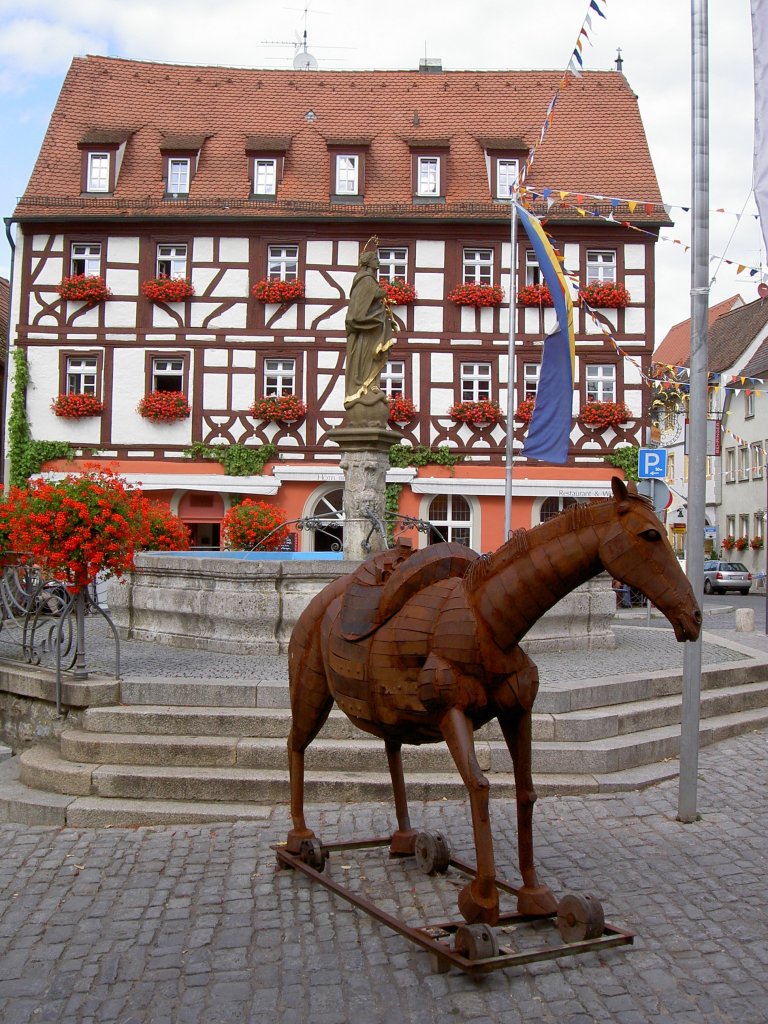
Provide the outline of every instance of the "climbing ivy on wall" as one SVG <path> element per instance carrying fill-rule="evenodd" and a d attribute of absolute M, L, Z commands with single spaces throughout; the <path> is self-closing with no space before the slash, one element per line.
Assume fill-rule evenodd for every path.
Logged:
<path fill-rule="evenodd" d="M 439 465 L 452 466 L 463 460 L 463 456 L 453 453 L 447 444 L 434 449 L 422 445 L 410 446 L 398 444 L 391 446 L 389 456 L 390 466 L 402 468 L 410 466 L 417 467 L 432 465 Z"/>
<path fill-rule="evenodd" d="M 259 446 L 248 446 L 243 444 L 219 445 L 208 445 L 201 442 L 196 442 L 184 451 L 187 458 L 215 461 L 219 462 L 224 468 L 227 475 L 236 476 L 242 476 L 261 475 L 267 462 L 276 459 L 278 452 L 277 446 L 270 444 L 266 444 Z"/>
<path fill-rule="evenodd" d="M 627 480 L 635 481 L 639 481 L 638 468 L 639 448 L 634 446 L 623 446 L 603 457 L 605 461 L 611 465 L 624 471 Z"/>
<path fill-rule="evenodd" d="M 73 459 L 76 453 L 68 442 L 56 441 L 32 440 L 26 408 L 26 395 L 29 382 L 29 368 L 23 348 L 15 348 L 13 353 L 14 367 L 14 385 L 11 395 L 8 425 L 9 481 L 10 486 L 23 486 L 32 475 L 38 472 L 46 461 L 62 458 Z"/>

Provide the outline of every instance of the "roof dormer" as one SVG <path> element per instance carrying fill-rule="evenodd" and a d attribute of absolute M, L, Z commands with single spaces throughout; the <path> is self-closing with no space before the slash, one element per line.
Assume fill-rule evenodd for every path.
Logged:
<path fill-rule="evenodd" d="M 490 192 L 492 198 L 499 201 L 510 200 L 522 169 L 528 157 L 529 149 L 520 137 L 507 137 L 489 138 L 485 137 L 477 139 L 484 151 Z"/>
<path fill-rule="evenodd" d="M 365 192 L 366 157 L 372 140 L 369 136 L 326 137 L 330 161 L 330 191 L 331 201 L 335 203 L 362 203 Z"/>
<path fill-rule="evenodd" d="M 249 179 L 251 183 L 251 199 L 268 201 L 276 198 L 279 186 L 284 174 L 286 156 L 291 144 L 292 136 L 248 135 L 246 139 L 245 149 L 249 165 Z"/>
<path fill-rule="evenodd" d="M 83 135 L 78 144 L 83 156 L 81 172 L 81 192 L 85 194 L 109 195 L 114 192 L 118 179 L 127 141 L 133 133 L 131 130 L 117 129 L 91 129 Z"/>
<path fill-rule="evenodd" d="M 447 167 L 450 142 L 449 138 L 430 138 L 418 137 L 405 140 L 411 152 L 412 170 L 412 188 L 414 204 L 445 203 L 447 180 Z"/>
<path fill-rule="evenodd" d="M 163 160 L 163 168 L 164 194 L 165 198 L 183 198 L 189 195 L 191 184 L 198 167 L 203 146 L 209 136 L 205 134 L 173 134 L 169 133 L 164 135 L 160 144 L 160 149 Z"/>

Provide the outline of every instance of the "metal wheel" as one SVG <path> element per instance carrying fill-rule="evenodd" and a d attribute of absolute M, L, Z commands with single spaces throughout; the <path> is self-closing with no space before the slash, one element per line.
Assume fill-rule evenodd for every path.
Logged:
<path fill-rule="evenodd" d="M 324 850 L 318 839 L 308 839 L 301 842 L 299 854 L 299 859 L 318 872 L 323 872 L 328 853 Z"/>
<path fill-rule="evenodd" d="M 604 913 L 601 903 L 594 896 L 585 894 L 568 894 L 562 898 L 558 906 L 557 922 L 561 937 L 566 943 L 574 943 L 599 937 L 603 934 L 605 922 Z"/>
<path fill-rule="evenodd" d="M 473 961 L 499 956 L 499 947 L 495 932 L 486 924 L 461 925 L 456 932 L 454 942 L 454 950 L 468 960 Z"/>
<path fill-rule="evenodd" d="M 704 582 L 704 593 L 711 594 L 713 590 L 711 582 L 708 578 Z"/>
<path fill-rule="evenodd" d="M 416 836 L 414 852 L 417 866 L 424 873 L 429 875 L 446 873 L 450 859 L 450 848 L 446 838 L 441 832 L 421 832 Z"/>

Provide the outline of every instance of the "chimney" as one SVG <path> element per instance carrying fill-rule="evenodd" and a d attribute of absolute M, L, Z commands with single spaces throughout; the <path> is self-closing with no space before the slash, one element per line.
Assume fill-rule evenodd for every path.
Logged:
<path fill-rule="evenodd" d="M 427 74 L 438 74 L 442 72 L 442 67 L 441 58 L 434 58 L 422 57 L 419 62 L 419 72 Z"/>

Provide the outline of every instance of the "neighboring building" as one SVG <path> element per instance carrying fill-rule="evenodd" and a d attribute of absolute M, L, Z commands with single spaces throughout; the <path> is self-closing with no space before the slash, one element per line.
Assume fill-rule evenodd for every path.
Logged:
<path fill-rule="evenodd" d="M 88 458 L 92 448 L 167 501 L 194 529 L 197 544 L 218 544 L 218 525 L 233 496 L 266 495 L 297 517 L 341 509 L 340 453 L 327 434 L 342 422 L 345 300 L 365 242 L 376 235 L 384 279 L 403 278 L 416 288 L 416 302 L 394 307 L 401 330 L 382 385 L 413 400 L 419 413 L 403 434 L 409 444 L 448 445 L 467 460 L 453 469 L 430 466 L 391 473 L 403 485 L 399 508 L 440 525 L 452 537 L 486 550 L 501 543 L 506 422 L 485 430 L 456 423 L 447 413 L 454 401 L 491 398 L 507 409 L 509 306 L 458 306 L 446 296 L 463 281 L 510 288 L 509 189 L 539 135 L 562 75 L 555 72 L 443 72 L 432 63 L 419 71 L 292 72 L 179 66 L 89 56 L 73 60 L 29 184 L 14 214 L 17 225 L 11 343 L 25 350 L 32 378 L 26 404 L 33 438 L 71 441 Z M 560 93 L 554 123 L 537 153 L 526 185 L 536 194 L 531 203 L 580 283 L 623 282 L 631 295 L 627 307 L 602 310 L 619 350 L 580 308 L 575 311 L 577 360 L 570 456 L 567 467 L 528 463 L 519 454 L 525 425 L 516 422 L 513 526 L 531 526 L 573 501 L 607 493 L 611 471 L 602 456 L 619 445 L 638 443 L 649 403 L 640 368 L 650 361 L 654 331 L 654 253 L 659 226 L 667 223 L 635 96 L 621 72 L 586 72 Z M 275 443 L 281 453 L 261 477 L 224 477 L 212 462 L 192 462 L 184 456 L 192 441 L 215 445 Z M 553 310 L 519 305 L 516 326 L 516 402 L 536 392 L 544 332 L 551 328 Z M 138 415 L 137 402 L 151 390 L 185 392 L 192 415 L 175 423 L 154 423 Z M 264 422 L 248 414 L 256 397 L 293 393 L 305 400 L 308 415 L 295 424 Z M 587 398 L 625 401 L 634 418 L 616 429 L 589 431 L 577 417 Z M 66 275 L 102 275 L 112 296 L 95 304 L 61 300 L 56 288 Z M 52 397 L 67 392 L 91 393 L 103 403 L 103 414 L 75 420 L 52 415 Z M 191 281 L 194 297 L 152 302 L 141 285 L 159 274 Z M 298 302 L 262 303 L 252 296 L 253 285 L 266 278 L 305 286 Z M 539 272 L 524 236 L 515 240 L 519 286 L 538 283 Z M 325 545 L 321 535 L 303 534 L 298 546 Z M 596 115 L 609 130 L 593 131 Z"/>
<path fill-rule="evenodd" d="M 9 281 L 5 278 L 0 276 L 0 394 L 4 391 L 6 375 L 6 358 L 9 322 L 9 306 L 10 302 L 9 289 Z M 0 444 L 5 433 L 3 422 L 0 426 Z"/>
<path fill-rule="evenodd" d="M 764 571 L 765 560 L 764 547 L 766 523 L 766 448 L 768 444 L 768 398 L 761 384 L 768 375 L 768 303 L 760 299 L 747 304 L 728 299 L 725 310 L 710 320 L 708 343 L 709 384 L 708 401 L 710 417 L 720 425 L 720 457 L 707 457 L 707 524 L 716 531 L 704 548 L 716 555 L 721 551 L 728 556 L 727 537 L 741 542 L 743 550 L 731 549 L 730 554 L 742 561 L 755 573 Z M 657 413 L 661 445 L 667 447 L 672 461 L 669 480 L 675 500 L 668 514 L 668 523 L 675 523 L 678 509 L 685 507 L 688 487 L 687 462 L 683 444 L 687 411 L 687 394 L 684 388 L 678 400 L 667 390 L 667 399 Z M 655 354 L 658 370 L 662 353 L 669 355 L 665 341 Z M 673 544 L 682 545 L 681 534 L 672 532 Z M 689 350 L 678 364 L 688 365 Z M 688 347 L 690 351 L 690 322 L 688 322 Z"/>

